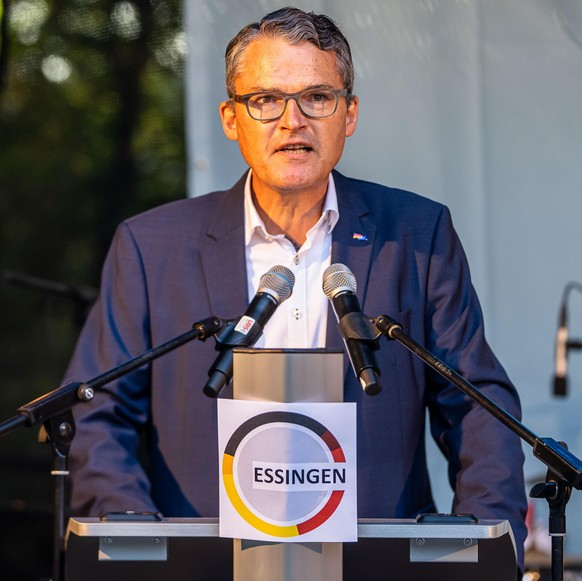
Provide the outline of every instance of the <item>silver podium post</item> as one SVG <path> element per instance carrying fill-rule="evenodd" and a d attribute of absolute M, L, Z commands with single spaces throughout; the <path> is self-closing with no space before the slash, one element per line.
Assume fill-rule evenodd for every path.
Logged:
<path fill-rule="evenodd" d="M 343 402 L 343 355 L 341 351 L 298 349 L 252 349 L 234 348 L 233 353 L 233 395 L 234 399 L 291 403 L 296 402 Z M 270 542 L 233 539 L 233 581 L 342 581 L 342 543 L 308 543 Z"/>

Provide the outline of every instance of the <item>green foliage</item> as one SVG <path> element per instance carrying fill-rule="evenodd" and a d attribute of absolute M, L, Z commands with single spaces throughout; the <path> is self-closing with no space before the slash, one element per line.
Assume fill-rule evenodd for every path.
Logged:
<path fill-rule="evenodd" d="M 123 218 L 158 204 L 185 196 L 185 159 L 183 125 L 183 72 L 185 49 L 180 0 L 15 0 L 0 4 L 7 22 L 4 83 L 0 95 L 0 273 L 14 272 L 71 285 L 97 287 L 101 265 L 115 227 Z M 4 283 L 0 283 L 0 420 L 13 416 L 17 407 L 57 387 L 70 355 L 84 311 L 81 304 L 45 290 Z M 19 476 L 31 480 L 30 471 L 38 464 L 44 469 L 50 449 L 36 444 L 36 434 L 26 429 L 26 435 L 9 435 L 0 440 L 0 467 L 27 465 L 26 473 L 15 472 L 10 487 L 0 479 L 0 510 L 9 511 L 16 501 L 21 506 L 51 504 L 49 472 L 36 473 L 34 499 L 17 497 L 33 493 L 15 483 Z M 22 570 L 12 578 L 24 579 Z"/>

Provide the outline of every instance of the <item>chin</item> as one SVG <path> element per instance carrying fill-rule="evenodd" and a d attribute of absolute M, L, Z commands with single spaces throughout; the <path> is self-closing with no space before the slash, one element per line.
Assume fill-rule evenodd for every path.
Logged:
<path fill-rule="evenodd" d="M 329 172 L 324 175 L 319 171 L 317 173 L 305 171 L 293 172 L 282 173 L 277 180 L 278 185 L 283 189 L 308 189 L 315 188 L 322 184 L 327 183 Z"/>

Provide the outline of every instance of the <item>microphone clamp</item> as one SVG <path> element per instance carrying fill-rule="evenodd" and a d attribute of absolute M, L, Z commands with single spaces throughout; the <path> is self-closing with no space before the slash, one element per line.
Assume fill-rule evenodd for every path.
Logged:
<path fill-rule="evenodd" d="M 355 339 L 375 342 L 374 348 L 376 351 L 379 347 L 378 343 L 381 333 L 374 324 L 375 319 L 371 319 L 361 312 L 348 312 L 338 322 L 340 333 L 343 339 Z"/>

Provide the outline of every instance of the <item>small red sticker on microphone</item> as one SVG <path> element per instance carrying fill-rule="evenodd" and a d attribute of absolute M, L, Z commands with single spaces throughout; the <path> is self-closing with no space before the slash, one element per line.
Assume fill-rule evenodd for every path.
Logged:
<path fill-rule="evenodd" d="M 235 331 L 239 332 L 245 335 L 247 335 L 256 321 L 252 318 L 245 315 L 243 315 L 235 327 Z"/>

